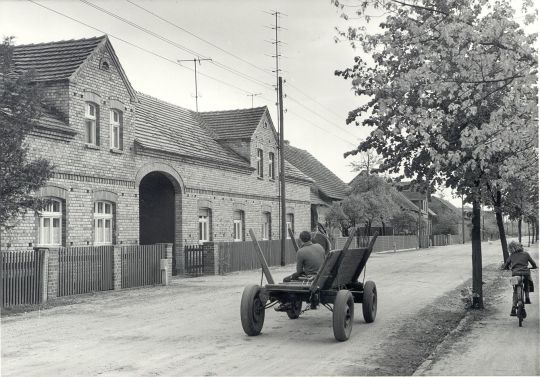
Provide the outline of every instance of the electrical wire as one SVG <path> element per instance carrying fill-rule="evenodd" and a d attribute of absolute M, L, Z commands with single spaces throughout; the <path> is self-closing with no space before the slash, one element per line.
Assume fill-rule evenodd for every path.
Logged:
<path fill-rule="evenodd" d="M 190 71 L 194 71 L 194 69 L 181 65 L 176 61 L 137 44 L 110 33 L 70 16 L 64 13 L 32 0 L 26 0 L 31 3 L 47 10 L 75 22 L 106 35 L 117 40 L 160 59 L 164 60 L 177 66 Z M 355 148 L 356 145 L 312 121 L 296 113 L 289 111 L 290 114 L 323 131 L 329 135 L 341 140 Z M 251 92 L 237 86 L 228 82 L 200 72 L 199 74 L 212 80 L 237 90 L 246 94 L 250 94 Z M 319 115 L 312 110 L 293 98 L 292 101 L 297 103 L 311 113 L 316 114 L 322 119 L 333 125 L 336 125 L 326 118 Z M 259 97 L 268 103 L 272 103 L 272 101 L 263 96 Z M 140 27 L 134 26 L 140 30 L 146 28 Z M 80 0 L 84 3 L 88 2 L 85 0 Z M 149 29 L 148 32 L 153 33 Z M 187 47 L 186 50 L 190 50 Z"/>

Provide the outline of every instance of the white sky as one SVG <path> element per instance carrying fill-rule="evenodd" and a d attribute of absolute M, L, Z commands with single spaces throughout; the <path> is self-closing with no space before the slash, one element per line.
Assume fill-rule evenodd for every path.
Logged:
<path fill-rule="evenodd" d="M 232 73 L 231 69 L 268 85 L 275 85 L 275 74 L 271 72 L 275 68 L 274 47 L 269 41 L 274 40 L 274 16 L 267 13 L 277 10 L 286 14 L 280 20 L 280 25 L 287 29 L 280 32 L 280 40 L 284 41 L 281 63 L 285 85 L 285 137 L 294 146 L 307 150 L 347 183 L 356 175 L 348 165 L 352 160 L 343 158 L 343 153 L 354 148 L 359 140 L 367 135 L 368 130 L 344 123 L 349 111 L 359 106 L 361 100 L 352 93 L 350 81 L 334 76 L 334 70 L 351 66 L 356 53 L 347 42 L 334 43 L 335 27 L 349 25 L 339 17 L 340 12 L 327 0 L 284 0 L 280 1 L 246 0 L 163 0 L 159 1 L 131 0 L 189 32 L 188 33 L 149 14 L 125 0 L 89 1 L 195 52 L 201 57 L 210 57 L 214 62 L 203 62 L 198 68 L 199 72 L 216 78 L 228 84 L 224 84 L 203 76 L 198 75 L 199 111 L 233 109 L 251 107 L 250 93 L 262 93 L 254 98 L 254 106 L 267 105 L 277 128 L 277 120 L 274 89 Z M 136 90 L 190 109 L 195 109 L 193 63 L 183 63 L 186 69 L 173 62 L 179 59 L 193 59 L 194 55 L 145 33 L 80 1 L 35 0 L 41 4 L 99 29 L 103 33 L 69 19 L 28 1 L 0 0 L 0 36 L 16 36 L 16 44 L 36 43 L 92 37 L 107 33 L 127 75 Z M 121 38 L 173 61 L 167 61 L 123 42 L 113 37 Z M 216 46 L 209 45 L 189 33 L 209 42 Z M 242 61 L 222 51 L 241 57 Z M 457 206 L 460 200 L 450 200 Z M 226 66 L 223 70 L 214 63 Z"/>

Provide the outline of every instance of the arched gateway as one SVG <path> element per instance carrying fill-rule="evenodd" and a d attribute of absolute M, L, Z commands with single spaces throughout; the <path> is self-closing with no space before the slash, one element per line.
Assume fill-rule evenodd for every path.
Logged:
<path fill-rule="evenodd" d="M 181 194 L 183 186 L 183 182 L 177 172 L 171 166 L 164 164 L 149 164 L 140 169 L 135 180 L 139 188 L 139 236 L 140 244 L 145 245 L 159 243 L 173 243 L 176 247 L 181 239 Z M 176 250 L 173 250 L 173 274 L 176 274 Z"/>

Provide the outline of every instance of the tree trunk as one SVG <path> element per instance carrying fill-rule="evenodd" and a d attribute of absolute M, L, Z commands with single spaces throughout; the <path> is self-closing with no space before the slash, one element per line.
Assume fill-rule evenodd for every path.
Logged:
<path fill-rule="evenodd" d="M 382 236 L 385 236 L 385 225 L 384 221 L 381 221 L 382 225 Z"/>
<path fill-rule="evenodd" d="M 539 240 L 539 232 L 540 228 L 539 224 L 540 226 L 538 219 L 537 219 L 535 223 L 536 232 L 535 230 L 536 238 L 536 242 L 540 241 Z"/>
<path fill-rule="evenodd" d="M 529 248 L 531 244 L 530 239 L 530 223 L 531 222 L 527 221 L 527 225 L 528 241 L 528 246 Z"/>
<path fill-rule="evenodd" d="M 522 219 L 521 215 L 518 219 L 518 242 L 521 243 L 522 243 Z"/>
<path fill-rule="evenodd" d="M 497 191 L 496 196 L 495 210 L 496 216 L 496 220 L 499 232 L 501 245 L 503 254 L 503 261 L 507 260 L 509 256 L 507 243 L 506 236 L 501 208 L 502 196 L 500 191 Z"/>
<path fill-rule="evenodd" d="M 473 290 L 472 307 L 478 309 L 483 309 L 482 275 L 482 265 L 481 242 L 481 222 L 480 203 L 478 199 L 474 199 L 473 204 L 472 229 L 472 260 Z"/>

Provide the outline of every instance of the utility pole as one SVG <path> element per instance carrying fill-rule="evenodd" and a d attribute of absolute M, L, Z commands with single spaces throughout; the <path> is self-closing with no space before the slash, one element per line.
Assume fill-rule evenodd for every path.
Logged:
<path fill-rule="evenodd" d="M 247 94 L 247 96 L 251 96 L 251 106 L 253 109 L 254 105 L 254 97 L 263 94 L 261 93 L 254 93 L 250 94 Z"/>
<path fill-rule="evenodd" d="M 273 71 L 276 75 L 276 105 L 278 109 L 278 121 L 279 143 L 278 149 L 279 151 L 280 175 L 279 192 L 281 225 L 280 230 L 281 249 L 280 262 L 281 266 L 285 266 L 285 255 L 287 234 L 286 215 L 285 175 L 284 166 L 285 161 L 284 148 L 284 119 L 283 115 L 284 111 L 283 106 L 283 83 L 284 81 L 281 75 L 280 63 L 279 60 L 281 56 L 279 46 L 283 42 L 279 40 L 279 30 L 283 28 L 279 24 L 279 17 L 284 14 L 276 10 L 270 14 L 275 17 L 275 24 L 272 28 L 275 32 L 275 40 L 271 43 L 275 45 L 275 55 L 271 56 L 275 59 L 275 70 Z"/>
<path fill-rule="evenodd" d="M 195 85 L 195 92 L 196 108 L 196 112 L 198 112 L 198 93 L 197 72 L 197 62 L 198 62 L 200 66 L 202 60 L 203 61 L 212 61 L 212 59 L 210 58 L 193 58 L 195 59 L 191 59 L 177 60 L 178 63 L 187 62 L 189 62 L 193 61 L 194 65 Z"/>
<path fill-rule="evenodd" d="M 283 108 L 283 104 L 282 100 L 283 96 L 283 86 L 282 79 L 281 75 L 278 79 L 279 114 L 280 124 L 279 140 L 280 158 L 280 173 L 281 209 L 281 266 L 285 266 L 286 234 L 287 236 L 286 213 L 286 206 L 285 183 L 285 175 L 284 164 L 285 160 L 284 155 L 284 129 Z"/>

